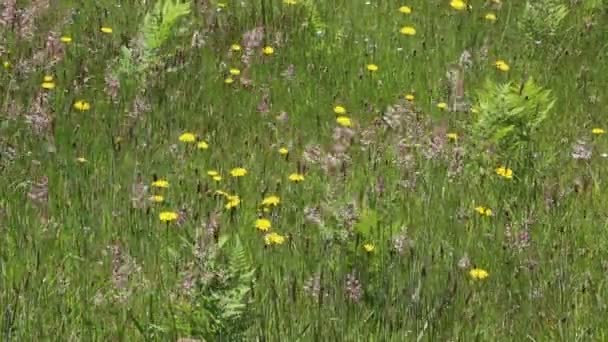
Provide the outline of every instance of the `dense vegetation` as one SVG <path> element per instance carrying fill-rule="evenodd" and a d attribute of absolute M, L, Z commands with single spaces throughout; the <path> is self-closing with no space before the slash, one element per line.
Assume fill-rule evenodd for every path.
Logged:
<path fill-rule="evenodd" d="M 339 341 L 608 340 L 608 199 L 606 195 L 608 152 L 606 109 L 608 105 L 608 3 L 601 0 L 491 0 L 327 1 L 307 0 L 5 1 L 0 6 L 0 117 L 0 331 L 2 340 L 129 341 L 135 340 L 230 341 Z"/>

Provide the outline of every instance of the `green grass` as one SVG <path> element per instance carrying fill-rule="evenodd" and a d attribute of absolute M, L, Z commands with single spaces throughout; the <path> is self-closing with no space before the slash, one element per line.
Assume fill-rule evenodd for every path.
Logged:
<path fill-rule="evenodd" d="M 608 46 L 605 39 L 608 12 L 568 3 L 569 13 L 554 34 L 536 47 L 517 24 L 523 14 L 524 2 L 504 1 L 501 10 L 492 10 L 482 1 L 470 1 L 472 9 L 460 12 L 451 8 L 448 0 L 410 0 L 411 15 L 399 13 L 400 3 L 385 1 L 300 1 L 291 7 L 278 0 L 227 1 L 221 11 L 217 1 L 198 1 L 158 52 L 160 64 L 144 70 L 144 77 L 122 76 L 115 101 L 104 90 L 106 73 L 114 68 L 122 45 L 132 47 L 145 15 L 154 6 L 136 1 L 64 1 L 37 12 L 32 39 L 19 37 L 19 25 L 0 26 L 0 60 L 11 64 L 0 71 L 1 112 L 0 161 L 0 331 L 3 340 L 175 340 L 179 339 L 285 341 L 608 340 L 606 279 L 608 241 L 606 184 L 608 136 L 592 134 L 592 128 L 608 128 L 605 116 L 608 103 Z M 465 96 L 474 104 L 484 81 L 522 83 L 528 76 L 553 94 L 556 104 L 525 150 L 533 159 L 509 160 L 506 151 L 483 152 L 471 131 L 477 114 L 442 111 L 436 105 L 447 100 L 445 73 L 467 48 L 474 62 L 465 73 Z M 244 51 L 229 54 L 231 44 L 242 42 L 243 33 L 263 24 L 266 29 L 262 45 L 254 49 L 249 67 L 240 59 Z M 313 143 L 321 146 L 323 158 L 339 144 L 347 149 L 334 170 L 325 160 L 309 163 L 303 154 Z M 336 142 L 334 105 L 343 105 L 354 124 L 351 138 Z M 41 107 L 53 123 L 37 133 L 26 120 L 41 92 L 49 95 Z M 44 49 L 49 31 L 72 37 L 62 56 L 52 63 Z M 272 219 L 272 231 L 287 237 L 283 244 L 267 246 L 254 221 L 261 216 Z M 378 121 L 389 105 L 406 106 L 400 129 L 390 129 Z M 571 154 L 576 141 L 585 140 L 593 153 L 589 160 L 574 160 Z M 30 199 L 42 177 L 48 177 L 48 199 L 40 201 Z M 177 139 L 186 131 L 209 143 L 206 151 Z M 183 210 L 179 222 L 161 223 L 159 212 Z M 273 193 L 280 197 L 281 204 L 264 212 L 260 201 Z M 346 288 L 354 274 L 362 296 L 352 301 Z M 225 209 L 227 201 L 216 189 L 241 197 L 237 208 Z M 500 178 L 494 168 L 514 164 L 513 179 Z M 138 206 L 132 186 L 138 182 L 149 187 Z M 489 277 L 477 281 L 468 274 L 472 266 L 487 270 Z M 136 97 L 150 108 L 131 119 Z M 43 75 L 54 75 L 55 90 L 42 90 Z M 318 208 L 321 225 L 306 220 L 309 208 Z M 223 83 L 231 67 L 242 70 L 231 85 Z M 150 186 L 157 177 L 170 181 L 169 189 L 155 189 Z M 313 296 L 305 288 L 316 275 L 321 289 Z M 240 306 L 222 311 L 212 295 Z M 498 71 L 492 63 L 502 58 L 511 66 L 508 72 Z M 92 105 L 89 111 L 75 110 L 73 102 L 83 99 Z M 248 169 L 245 177 L 232 178 L 229 171 L 237 166 Z M 407 24 L 416 28 L 416 36 L 402 36 L 398 30 Z M 475 206 L 491 207 L 493 216 L 478 215 Z M 287 177 L 296 172 L 304 173 L 305 180 L 296 184 Z M 205 41 L 201 47 L 190 46 L 194 32 Z M 296 73 L 291 80 L 280 75 L 292 64 Z M 264 44 L 275 47 L 272 57 L 260 54 Z M 223 178 L 217 183 L 206 173 L 216 169 Z M 147 200 L 153 193 L 165 196 L 161 204 Z M 494 24 L 483 19 L 490 10 L 499 18 Z M 456 142 L 444 138 L 447 131 L 459 134 Z M 394 248 L 396 237 L 405 241 L 400 252 Z M 112 26 L 113 34 L 100 33 L 100 26 Z M 376 73 L 365 69 L 370 62 L 380 67 Z M 19 8 L 32 8 L 35 4 L 20 0 Z M 407 93 L 416 95 L 412 104 L 402 99 Z M 217 245 L 219 237 L 231 237 L 221 248 Z M 266 95 L 268 110 L 257 110 Z M 280 146 L 290 149 L 287 157 L 278 153 Z M 182 287 L 189 279 L 194 286 L 188 292 Z M 43 58 L 37 64 L 33 56 L 41 50 Z M 363 244 L 372 244 L 375 251 L 367 253 Z M 479 58 L 486 43 L 487 59 Z M 284 111 L 289 121 L 276 119 Z M 254 269 L 251 279 L 242 275 Z"/>

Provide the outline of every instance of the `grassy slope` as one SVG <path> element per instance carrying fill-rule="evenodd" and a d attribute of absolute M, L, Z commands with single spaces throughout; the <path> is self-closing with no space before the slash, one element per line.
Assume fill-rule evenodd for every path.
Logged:
<path fill-rule="evenodd" d="M 522 340 L 528 335 L 540 340 L 606 339 L 606 222 L 605 169 L 606 136 L 591 136 L 591 127 L 605 127 L 607 73 L 606 16 L 596 16 L 596 28 L 584 32 L 582 10 L 574 7 L 565 24 L 565 37 L 552 49 L 527 50 L 515 24 L 522 8 L 506 0 L 495 24 L 485 22 L 480 1 L 469 14 L 452 11 L 446 1 L 409 1 L 415 12 L 408 16 L 399 13 L 395 4 L 385 1 L 326 1 L 316 7 L 327 28 L 327 45 L 319 47 L 319 38 L 301 25 L 308 13 L 299 5 L 287 8 L 276 1 L 263 1 L 241 8 L 237 0 L 217 15 L 218 27 L 206 35 L 206 46 L 191 50 L 189 37 L 176 38 L 165 48 L 185 47 L 186 67 L 174 73 L 160 73 L 146 86 L 152 110 L 136 125 L 133 138 L 125 137 L 119 150 L 112 147 L 136 91 L 135 85 L 123 85 L 117 105 L 104 94 L 104 71 L 124 40 L 135 35 L 143 8 L 131 2 L 118 7 L 109 1 L 63 3 L 44 14 L 33 42 L 22 42 L 9 35 L 6 42 L 13 64 L 43 46 L 47 33 L 71 6 L 79 10 L 61 31 L 74 37 L 64 59 L 52 68 L 43 66 L 22 78 L 8 69 L 0 74 L 4 113 L 15 102 L 28 106 L 46 73 L 55 75 L 57 85 L 49 102 L 55 119 L 55 153 L 48 153 L 43 138 L 32 134 L 22 120 L 3 120 L 2 138 L 16 148 L 17 159 L 4 161 L 0 180 L 5 214 L 0 225 L 0 298 L 2 334 L 20 340 L 117 340 L 164 339 L 188 335 L 172 326 L 171 311 L 187 265 L 193 261 L 193 240 L 207 214 L 219 209 L 221 232 L 239 232 L 258 270 L 248 338 L 264 336 L 266 340 L 379 340 Z M 494 176 L 495 159 L 483 167 L 489 172 L 482 177 L 470 157 L 463 173 L 452 181 L 446 175 L 451 145 L 437 158 L 428 160 L 415 151 L 413 169 L 395 167 L 393 145 L 399 138 L 388 133 L 363 152 L 357 142 L 350 151 L 352 162 L 344 177 L 327 175 L 317 165 L 308 169 L 304 183 L 291 184 L 286 177 L 297 170 L 306 143 L 332 144 L 333 105 L 342 103 L 363 132 L 377 115 L 405 93 L 416 92 L 416 105 L 425 118 L 448 122 L 449 131 L 459 132 L 461 145 L 468 148 L 467 129 L 471 115 L 442 113 L 434 104 L 446 100 L 440 79 L 465 48 L 477 52 L 486 36 L 489 42 L 488 61 L 477 61 L 467 75 L 468 96 L 485 79 L 520 81 L 525 72 L 553 91 L 558 103 L 535 145 L 540 157 L 552 163 L 532 176 L 542 186 L 529 188 L 519 169 L 511 182 Z M 327 203 L 325 217 L 328 229 L 340 230 L 340 220 L 330 217 L 354 198 L 360 211 L 369 206 L 381 217 L 369 242 L 354 238 L 327 245 L 317 227 L 304 223 L 303 207 Z M 250 70 L 253 89 L 225 85 L 226 66 L 243 67 L 238 58 L 226 56 L 231 43 L 240 41 L 241 33 L 265 22 L 271 38 L 280 33 L 287 39 L 270 58 L 257 57 Z M 123 305 L 112 298 L 112 255 L 107 246 L 118 243 L 142 268 L 129 282 L 134 291 Z M 262 236 L 253 226 L 260 200 L 272 192 L 282 199 L 272 229 L 291 236 L 287 244 L 265 249 Z M 167 178 L 172 186 L 163 192 L 167 201 L 144 210 L 130 209 L 131 188 L 138 170 L 148 185 L 154 175 Z M 48 175 L 50 224 L 40 224 L 40 208 L 27 199 L 28 183 Z M 520 230 L 530 214 L 536 218 L 530 227 L 531 245 L 523 250 L 505 247 L 505 226 Z M 402 256 L 389 253 L 391 233 L 404 225 L 415 246 Z M 304 282 L 316 272 L 321 272 L 328 295 L 320 305 L 302 290 Z M 366 294 L 359 303 L 349 303 L 344 294 L 345 276 L 355 269 Z M 232 215 L 223 210 L 223 201 L 196 190 L 219 189 L 240 195 L 243 203 Z M 570 145 L 581 137 L 595 143 L 591 161 L 579 163 L 570 158 Z M 491 274 L 487 280 L 475 283 L 456 264 L 464 254 Z M 160 210 L 187 208 L 188 218 L 183 226 L 161 224 L 157 217 Z M 203 151 L 178 143 L 178 135 L 188 130 L 209 141 L 210 149 Z M 544 208 L 543 189 L 552 186 L 567 193 L 553 210 Z M 577 179 L 592 179 L 590 189 L 579 193 L 567 192 Z M 266 90 L 270 95 L 270 113 L 257 113 L 256 108 Z M 74 111 L 71 104 L 82 97 L 93 104 L 89 112 Z M 250 171 L 242 180 L 231 179 L 227 172 L 238 165 Z M 512 69 L 504 75 L 491 66 L 496 58 L 508 61 Z M 493 217 L 478 217 L 473 202 L 493 208 Z M 225 179 L 217 185 L 204 174 L 209 169 L 220 170 Z M 295 65 L 296 79 L 288 81 L 279 75 L 289 64 Z M 415 37 L 400 36 L 399 27 L 412 24 L 418 30 Z M 381 197 L 372 191 L 381 176 L 387 190 Z M 376 244 L 376 253 L 367 256 L 361 247 L 364 241 Z M 398 182 L 411 179 L 416 171 L 416 187 L 405 190 Z M 280 123 L 274 118 L 282 111 L 289 113 L 289 123 Z M 282 145 L 291 147 L 287 161 L 276 150 Z M 112 36 L 99 33 L 100 24 L 114 27 Z M 367 63 L 376 63 L 380 70 L 372 75 L 364 69 Z M 418 141 L 426 144 L 434 123 Z M 73 82 L 81 83 L 84 76 L 91 79 L 76 91 Z M 84 165 L 74 161 L 79 155 L 89 160 Z M 588 100 L 593 93 L 601 97 L 596 104 Z M 463 209 L 468 219 L 458 220 L 458 211 Z M 199 19 L 191 29 L 206 27 Z"/>

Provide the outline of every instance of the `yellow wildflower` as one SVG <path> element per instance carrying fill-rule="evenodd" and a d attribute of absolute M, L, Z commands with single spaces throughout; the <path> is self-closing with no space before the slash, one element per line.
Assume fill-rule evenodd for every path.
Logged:
<path fill-rule="evenodd" d="M 374 245 L 370 243 L 367 243 L 363 245 L 363 248 L 367 253 L 371 253 L 375 251 L 375 247 Z"/>
<path fill-rule="evenodd" d="M 336 122 L 340 125 L 344 127 L 350 127 L 352 126 L 352 122 L 350 118 L 346 116 L 340 116 L 336 118 Z"/>
<path fill-rule="evenodd" d="M 334 110 L 334 113 L 338 115 L 342 115 L 346 114 L 346 108 L 340 105 L 336 105 L 333 110 Z"/>
<path fill-rule="evenodd" d="M 475 211 L 479 213 L 480 215 L 485 216 L 492 216 L 492 211 L 490 208 L 482 207 L 484 206 L 479 206 L 475 208 Z"/>
<path fill-rule="evenodd" d="M 237 52 L 241 51 L 241 46 L 238 44 L 232 44 L 230 48 L 232 52 Z"/>
<path fill-rule="evenodd" d="M 277 206 L 280 202 L 280 197 L 275 195 L 271 195 L 263 199 L 262 204 L 264 206 Z"/>
<path fill-rule="evenodd" d="M 234 79 L 231 77 L 227 77 L 224 81 L 225 84 L 230 84 L 234 83 Z"/>
<path fill-rule="evenodd" d="M 400 29 L 400 33 L 407 36 L 414 36 L 416 33 L 416 29 L 413 27 L 409 26 L 405 26 Z"/>
<path fill-rule="evenodd" d="M 76 161 L 80 163 L 85 163 L 89 161 L 85 158 L 83 157 L 79 157 L 75 159 L 77 160 Z"/>
<path fill-rule="evenodd" d="M 44 89 L 51 90 L 55 88 L 55 84 L 52 80 L 50 81 L 46 81 L 41 84 L 41 87 Z"/>
<path fill-rule="evenodd" d="M 593 128 L 591 132 L 593 133 L 591 134 L 600 135 L 605 134 L 605 130 L 601 128 Z"/>
<path fill-rule="evenodd" d="M 231 209 L 237 207 L 240 203 L 241 201 L 239 196 L 235 195 L 231 195 L 227 196 L 227 198 L 228 201 L 225 206 L 226 209 Z"/>
<path fill-rule="evenodd" d="M 454 141 L 454 142 L 458 140 L 458 134 L 456 133 L 447 133 L 446 136 L 450 141 Z"/>
<path fill-rule="evenodd" d="M 216 176 L 212 176 L 212 179 L 217 182 L 221 181 L 222 180 L 222 176 L 218 175 L 214 175 Z"/>
<path fill-rule="evenodd" d="M 169 187 L 169 183 L 167 180 L 161 179 L 155 180 L 157 181 L 152 182 L 151 186 L 153 187 L 160 188 L 167 188 Z"/>
<path fill-rule="evenodd" d="M 110 34 L 114 31 L 113 30 L 111 27 L 104 27 L 106 26 L 100 28 L 101 32 L 108 34 Z"/>
<path fill-rule="evenodd" d="M 482 280 L 488 277 L 490 275 L 489 274 L 486 270 L 479 268 L 474 268 L 469 271 L 469 274 L 473 279 L 478 280 Z"/>
<path fill-rule="evenodd" d="M 460 0 L 453 0 L 450 2 L 450 6 L 456 10 L 458 10 L 460 11 L 465 9 L 467 5 L 464 1 Z"/>
<path fill-rule="evenodd" d="M 273 244 L 280 245 L 284 243 L 286 239 L 285 236 L 283 236 L 279 234 L 273 232 L 273 233 L 266 234 L 264 238 L 266 246 L 267 245 L 271 245 Z"/>
<path fill-rule="evenodd" d="M 297 1 L 295 0 L 283 0 L 283 3 L 287 5 L 296 5 L 297 3 Z"/>
<path fill-rule="evenodd" d="M 447 103 L 443 102 L 441 102 L 437 104 L 437 108 L 441 110 L 443 110 L 447 109 Z"/>
<path fill-rule="evenodd" d="M 278 152 L 280 152 L 278 153 L 282 155 L 286 155 L 290 152 L 289 151 L 287 148 L 283 147 L 280 147 L 282 148 L 279 148 Z"/>
<path fill-rule="evenodd" d="M 197 143 L 197 148 L 203 150 L 209 149 L 208 148 L 209 146 L 207 142 L 202 140 Z"/>
<path fill-rule="evenodd" d="M 159 203 L 164 201 L 164 197 L 161 195 L 154 195 L 149 198 L 149 200 L 152 202 Z"/>
<path fill-rule="evenodd" d="M 507 179 L 512 179 L 513 175 L 513 171 L 511 169 L 504 166 L 502 166 L 500 167 L 495 169 L 496 174 L 503 177 Z"/>
<path fill-rule="evenodd" d="M 271 221 L 265 218 L 260 218 L 255 221 L 255 228 L 261 231 L 265 231 L 264 232 L 268 231 L 271 227 Z"/>
<path fill-rule="evenodd" d="M 241 72 L 239 69 L 235 68 L 231 68 L 229 71 L 230 74 L 234 76 L 238 76 L 242 73 Z"/>
<path fill-rule="evenodd" d="M 247 174 L 247 170 L 246 169 L 241 167 L 236 167 L 238 168 L 233 168 L 230 172 L 231 176 L 234 177 L 241 177 L 246 175 Z"/>
<path fill-rule="evenodd" d="M 510 68 L 508 64 L 503 60 L 497 60 L 494 64 L 497 69 L 501 71 L 506 72 L 510 70 Z"/>
<path fill-rule="evenodd" d="M 263 53 L 268 56 L 272 55 L 273 53 L 274 55 L 274 48 L 270 46 L 267 46 L 263 48 Z"/>
<path fill-rule="evenodd" d="M 303 174 L 297 173 L 293 173 L 289 175 L 288 179 L 293 182 L 300 182 L 304 180 L 305 178 Z"/>
<path fill-rule="evenodd" d="M 3 63 L 3 67 L 6 69 L 10 68 L 11 64 L 9 61 L 4 61 Z"/>
<path fill-rule="evenodd" d="M 80 111 L 88 111 L 90 108 L 90 103 L 87 102 L 83 100 L 79 100 L 75 102 L 73 106 L 74 108 Z"/>
<path fill-rule="evenodd" d="M 378 67 L 376 64 L 368 64 L 367 66 L 367 70 L 371 72 L 375 72 L 378 71 L 379 68 Z"/>
<path fill-rule="evenodd" d="M 175 221 L 178 219 L 178 215 L 176 212 L 170 211 L 164 211 L 160 213 L 159 216 L 160 221 L 164 222 L 168 222 Z"/>
<path fill-rule="evenodd" d="M 411 14 L 412 12 L 412 11 L 411 7 L 407 6 L 402 6 L 399 8 L 399 12 L 405 14 Z"/>
<path fill-rule="evenodd" d="M 219 175 L 219 172 L 215 170 L 209 170 L 208 172 L 207 170 L 207 175 L 211 177 L 213 177 Z"/>
<path fill-rule="evenodd" d="M 60 41 L 66 44 L 68 44 L 72 42 L 72 38 L 68 36 L 62 36 L 61 38 L 60 36 Z"/>
<path fill-rule="evenodd" d="M 411 102 L 415 100 L 415 96 L 412 94 L 406 94 L 405 97 L 406 100 Z"/>
<path fill-rule="evenodd" d="M 179 141 L 181 142 L 188 143 L 192 143 L 196 141 L 196 137 L 195 134 L 189 132 L 185 132 L 179 136 Z"/>
<path fill-rule="evenodd" d="M 494 22 L 498 19 L 497 18 L 496 14 L 492 13 L 488 13 L 484 16 L 485 20 L 492 22 Z"/>

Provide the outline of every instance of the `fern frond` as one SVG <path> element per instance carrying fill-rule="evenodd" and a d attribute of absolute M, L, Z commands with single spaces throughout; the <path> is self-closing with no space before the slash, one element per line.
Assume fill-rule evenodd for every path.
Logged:
<path fill-rule="evenodd" d="M 324 34 L 326 30 L 327 26 L 322 19 L 314 0 L 306 0 L 302 2 L 303 7 L 306 11 L 309 17 L 309 21 L 312 28 L 315 34 Z"/>
<path fill-rule="evenodd" d="M 472 127 L 473 138 L 480 144 L 490 143 L 497 146 L 502 153 L 509 154 L 519 151 L 531 141 L 535 132 L 539 129 L 548 116 L 555 103 L 550 90 L 543 89 L 530 78 L 521 87 L 512 83 L 496 84 L 488 80 L 478 94 L 478 102 L 479 114 Z"/>
<path fill-rule="evenodd" d="M 190 3 L 181 3 L 174 0 L 168 0 L 164 1 L 158 1 L 152 10 L 146 14 L 141 31 L 143 34 L 143 39 L 146 52 L 160 48 L 169 38 L 178 19 L 190 13 Z"/>
<path fill-rule="evenodd" d="M 563 21 L 569 13 L 568 7 L 563 4 L 562 0 L 536 0 L 532 1 L 527 1 L 522 14 L 518 22 L 518 27 L 530 41 L 542 41 L 556 35 L 560 28 Z"/>

